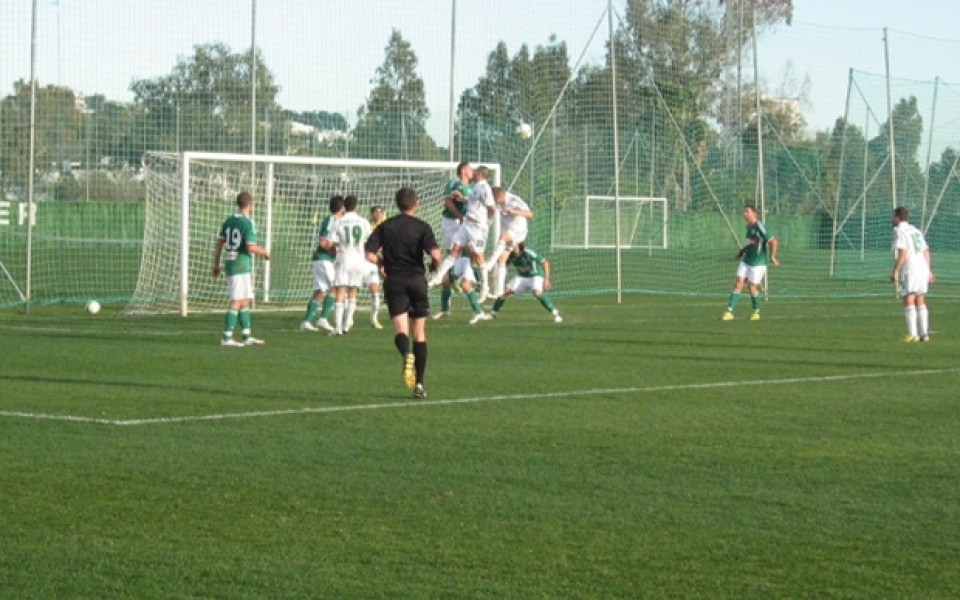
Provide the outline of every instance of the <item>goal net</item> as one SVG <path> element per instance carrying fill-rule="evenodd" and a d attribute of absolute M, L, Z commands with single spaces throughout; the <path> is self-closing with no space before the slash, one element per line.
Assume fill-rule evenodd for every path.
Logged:
<path fill-rule="evenodd" d="M 584 198 L 582 215 L 575 208 L 564 211 L 553 227 L 553 241 L 551 245 L 556 248 L 616 248 L 618 244 L 621 249 L 666 249 L 668 244 L 668 211 L 666 198 L 630 197 L 620 197 L 588 195 Z"/>
<path fill-rule="evenodd" d="M 273 260 L 254 259 L 255 301 L 259 308 L 302 310 L 312 293 L 311 258 L 317 242 L 318 224 L 328 212 L 328 199 L 334 195 L 356 195 L 360 202 L 357 213 L 368 217 L 371 206 L 382 205 L 388 217 L 398 213 L 393 200 L 398 187 L 408 186 L 417 190 L 420 200 L 418 215 L 438 231 L 444 186 L 454 175 L 456 163 L 264 156 L 190 152 L 186 153 L 148 153 L 144 159 L 144 172 L 147 189 L 142 257 L 137 285 L 126 312 L 141 313 L 187 313 L 223 310 L 228 301 L 224 281 L 212 278 L 212 258 L 216 239 L 224 219 L 236 209 L 235 198 L 240 191 L 249 190 L 255 197 L 253 218 L 258 228 L 259 243 L 271 252 Z M 492 170 L 491 183 L 499 183 L 499 165 L 485 163 Z M 360 294 L 361 304 L 369 301 L 365 293 Z"/>

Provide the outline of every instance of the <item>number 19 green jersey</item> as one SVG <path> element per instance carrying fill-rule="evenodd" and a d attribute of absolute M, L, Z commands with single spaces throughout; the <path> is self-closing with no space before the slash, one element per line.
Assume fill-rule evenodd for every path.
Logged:
<path fill-rule="evenodd" d="M 228 217 L 221 227 L 219 238 L 224 239 L 225 261 L 225 275 L 231 276 L 250 273 L 252 266 L 252 257 L 248 247 L 248 243 L 256 243 L 257 239 L 256 228 L 252 220 L 243 213 L 237 212 Z"/>

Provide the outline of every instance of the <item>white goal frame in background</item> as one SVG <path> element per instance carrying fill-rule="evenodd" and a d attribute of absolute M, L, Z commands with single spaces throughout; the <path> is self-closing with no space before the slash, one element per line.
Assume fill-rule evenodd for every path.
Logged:
<path fill-rule="evenodd" d="M 620 218 L 624 218 L 624 206 L 633 204 L 638 208 L 618 225 L 627 229 L 621 228 L 619 249 L 667 249 L 669 245 L 668 224 L 669 216 L 667 199 L 662 197 L 616 196 L 586 195 L 584 202 L 583 225 L 583 244 L 557 243 L 553 247 L 564 248 L 603 249 L 617 249 L 617 243 L 599 243 L 591 242 L 591 223 L 597 221 L 590 216 L 597 211 L 590 206 L 602 202 L 609 205 L 620 201 Z M 645 239 L 638 239 L 638 228 L 644 215 L 648 215 L 652 219 L 656 219 L 659 224 L 656 236 L 649 236 Z M 610 239 L 616 239 L 615 232 Z"/>
<path fill-rule="evenodd" d="M 457 162 L 443 161 L 415 161 L 259 155 L 204 152 L 184 152 L 179 154 L 180 170 L 179 192 L 180 208 L 179 239 L 177 244 L 179 256 L 178 299 L 180 316 L 186 316 L 190 313 L 191 283 L 191 265 L 195 260 L 207 265 L 212 257 L 208 252 L 196 257 L 191 254 L 190 226 L 191 218 L 191 164 L 198 161 L 247 164 L 257 188 L 251 190 L 262 212 L 257 211 L 263 220 L 261 233 L 262 247 L 272 252 L 274 225 L 274 165 L 293 165 L 337 167 L 348 173 L 353 168 L 395 173 L 398 188 L 403 183 L 404 172 L 448 170 L 451 178 L 455 177 Z M 264 261 L 263 272 L 263 293 L 259 301 L 266 303 L 271 301 L 271 261 Z M 491 185 L 501 186 L 502 169 L 498 163 L 481 162 L 491 170 Z M 491 235 L 498 236 L 498 221 L 491 226 Z M 318 205 L 326 206 L 327 198 L 317 198 Z M 439 233 L 439 223 L 430 222 L 431 226 Z M 421 197 L 421 207 L 427 201 L 436 200 Z M 388 213 L 396 209 L 387 206 Z M 308 291 L 304 296 L 304 303 L 308 298 Z M 283 261 L 284 257 L 272 257 Z"/>

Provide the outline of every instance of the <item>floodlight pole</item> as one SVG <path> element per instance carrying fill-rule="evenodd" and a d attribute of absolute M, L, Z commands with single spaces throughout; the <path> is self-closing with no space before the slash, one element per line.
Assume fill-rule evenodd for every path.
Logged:
<path fill-rule="evenodd" d="M 26 276 L 24 302 L 25 306 L 25 313 L 29 314 L 30 310 L 32 282 L 32 239 L 35 204 L 34 203 L 35 145 L 36 113 L 36 52 L 37 30 L 37 0 L 33 0 L 32 9 L 31 56 L 31 72 L 30 77 L 31 87 L 29 135 L 28 182 L 28 189 L 27 196 L 28 202 L 27 221 L 26 256 Z"/>
<path fill-rule="evenodd" d="M 889 46 L 888 29 L 884 27 L 884 38 L 883 36 L 885 55 L 886 85 L 886 89 L 888 108 L 888 128 L 891 174 L 891 188 L 892 208 L 896 208 L 898 204 L 897 195 L 896 160 L 896 150 L 894 138 L 893 108 L 892 104 L 891 85 L 891 79 L 889 57 Z"/>
<path fill-rule="evenodd" d="M 622 303 L 622 268 L 620 222 L 620 204 L 619 171 L 620 166 L 619 153 L 618 124 L 617 95 L 616 46 L 613 24 L 613 13 L 612 0 L 608 0 L 607 6 L 608 20 L 608 32 L 610 40 L 611 70 L 612 117 L 614 166 L 615 229 L 617 288 L 617 304 Z"/>
<path fill-rule="evenodd" d="M 756 11 L 755 8 L 752 12 L 752 30 L 753 56 L 756 113 L 757 125 L 757 149 L 758 153 L 757 170 L 757 186 L 756 191 L 759 207 L 760 219 L 765 221 L 765 189 L 764 172 L 763 123 L 764 119 L 759 77 L 756 23 Z"/>
<path fill-rule="evenodd" d="M 256 140 L 257 117 L 256 94 L 257 85 L 256 68 L 256 0 L 251 0 L 251 39 L 250 62 L 251 79 L 250 83 L 251 99 L 251 138 L 250 155 L 256 155 Z M 251 187 L 255 179 L 255 165 L 251 161 Z"/>
<path fill-rule="evenodd" d="M 531 119 L 530 123 L 531 133 L 530 167 L 530 192 L 528 200 L 531 206 L 533 205 L 535 194 L 535 163 L 536 135 L 535 124 Z"/>
<path fill-rule="evenodd" d="M 925 174 L 922 201 L 922 210 L 920 222 L 920 229 L 925 232 L 929 224 L 926 219 L 927 211 L 927 201 L 929 189 L 930 177 L 929 170 L 930 166 L 934 131 L 934 126 L 937 110 L 937 102 L 940 79 L 937 75 L 934 80 L 934 89 L 929 128 L 928 144 L 924 169 Z"/>
<path fill-rule="evenodd" d="M 452 0 L 451 27 L 450 66 L 449 95 L 449 117 L 448 124 L 449 128 L 448 141 L 448 161 L 454 162 L 454 139 L 455 115 L 454 111 L 455 103 L 455 90 L 454 86 L 455 72 L 456 25 L 456 0 Z"/>

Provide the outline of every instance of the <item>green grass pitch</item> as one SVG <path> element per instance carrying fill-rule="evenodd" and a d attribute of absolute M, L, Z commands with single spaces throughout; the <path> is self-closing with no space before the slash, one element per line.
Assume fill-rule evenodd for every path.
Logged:
<path fill-rule="evenodd" d="M 905 345 L 902 310 L 894 298 L 822 301 L 770 300 L 759 322 L 749 322 L 749 298 L 742 299 L 735 322 L 719 321 L 725 298 L 627 296 L 558 298 L 566 322 L 557 325 L 534 300 L 511 299 L 497 320 L 469 327 L 466 303 L 455 298 L 453 319 L 429 323 L 428 399 L 415 402 L 403 386 L 391 329 L 372 330 L 361 313 L 354 331 L 340 338 L 297 331 L 300 313 L 254 312 L 254 334 L 267 340 L 264 348 L 219 348 L 222 314 L 175 317 L 121 317 L 112 306 L 91 317 L 78 306 L 0 312 L 0 598 L 582 598 L 955 598 L 960 586 L 960 301 L 930 297 L 933 341 Z"/>

